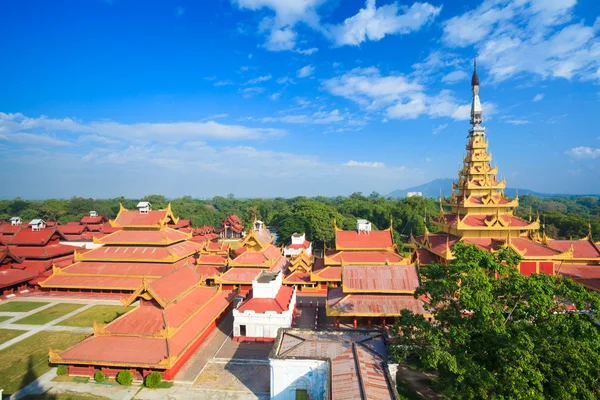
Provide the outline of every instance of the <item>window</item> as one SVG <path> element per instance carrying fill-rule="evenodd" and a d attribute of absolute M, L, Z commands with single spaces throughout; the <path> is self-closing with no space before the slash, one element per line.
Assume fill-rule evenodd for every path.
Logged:
<path fill-rule="evenodd" d="M 298 400 L 310 400 L 308 392 L 308 390 L 304 389 L 296 389 L 296 394 L 295 399 Z"/>
<path fill-rule="evenodd" d="M 240 336 L 246 336 L 246 325 L 240 325 Z"/>

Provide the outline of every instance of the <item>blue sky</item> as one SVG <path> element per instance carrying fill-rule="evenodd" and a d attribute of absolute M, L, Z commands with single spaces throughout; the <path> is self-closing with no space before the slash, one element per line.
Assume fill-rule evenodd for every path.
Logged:
<path fill-rule="evenodd" d="M 596 0 L 494 0 L 486 1 L 294 0 L 135 1 L 131 0 L 42 1 L 6 0 L 0 14 L 2 45 L 0 112 L 0 171 L 3 181 L 0 197 L 45 198 L 139 196 L 155 193 L 170 196 L 209 197 L 233 192 L 238 197 L 346 195 L 356 191 L 385 193 L 440 178 L 455 177 L 466 144 L 473 53 L 477 53 L 485 124 L 492 153 L 510 187 L 565 193 L 600 193 L 600 3 Z"/>

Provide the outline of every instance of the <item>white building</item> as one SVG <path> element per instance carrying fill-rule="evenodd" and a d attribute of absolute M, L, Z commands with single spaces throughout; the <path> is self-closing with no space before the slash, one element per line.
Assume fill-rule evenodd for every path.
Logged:
<path fill-rule="evenodd" d="M 295 233 L 291 237 L 291 243 L 285 247 L 284 251 L 284 255 L 288 257 L 297 256 L 303 251 L 310 256 L 312 253 L 312 243 L 306 239 L 306 234 L 304 233 L 301 234 Z"/>
<path fill-rule="evenodd" d="M 371 224 L 372 223 L 365 219 L 358 219 L 357 222 L 357 230 L 359 233 L 362 232 L 370 232 L 372 229 Z"/>
<path fill-rule="evenodd" d="M 11 225 L 13 226 L 17 226 L 22 224 L 22 219 L 19 217 L 11 217 L 10 220 Z"/>
<path fill-rule="evenodd" d="M 146 201 L 142 201 L 137 204 L 137 208 L 140 213 L 146 214 L 150 211 L 151 207 L 151 203 Z"/>
<path fill-rule="evenodd" d="M 354 330 L 318 331 L 303 329 L 284 329 L 280 331 L 269 358 L 270 364 L 271 399 L 282 400 L 309 399 L 328 399 L 332 398 L 382 400 L 397 399 L 394 380 L 398 364 L 388 364 L 387 341 L 384 333 L 380 331 L 358 331 Z"/>
<path fill-rule="evenodd" d="M 234 320 L 233 333 L 234 339 L 239 341 L 250 340 L 256 340 L 271 341 L 276 339 L 278 328 L 291 328 L 296 301 L 296 292 L 294 288 L 282 285 L 282 272 L 271 272 L 264 270 L 252 282 L 252 289 L 245 298 L 233 311 Z"/>
<path fill-rule="evenodd" d="M 407 193 L 407 197 L 421 197 L 423 196 L 422 192 L 412 191 L 414 192 L 409 192 Z"/>
<path fill-rule="evenodd" d="M 33 231 L 39 231 L 44 228 L 46 227 L 46 223 L 44 220 L 40 219 L 33 219 L 29 224 Z"/>

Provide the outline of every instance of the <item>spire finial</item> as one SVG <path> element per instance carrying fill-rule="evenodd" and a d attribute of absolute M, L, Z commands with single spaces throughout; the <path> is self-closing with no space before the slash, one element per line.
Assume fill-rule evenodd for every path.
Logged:
<path fill-rule="evenodd" d="M 472 86 L 479 86 L 479 79 L 476 68 L 476 54 L 474 54 L 474 68 L 472 78 Z"/>

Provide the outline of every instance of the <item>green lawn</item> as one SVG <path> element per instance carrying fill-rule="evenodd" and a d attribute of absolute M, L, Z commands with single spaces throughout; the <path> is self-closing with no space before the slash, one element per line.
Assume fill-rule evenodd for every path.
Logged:
<path fill-rule="evenodd" d="M 62 393 L 54 395 L 55 394 L 30 395 L 26 396 L 21 399 L 25 400 L 109 400 L 109 398 L 88 393 L 84 393 L 69 391 L 67 391 Z"/>
<path fill-rule="evenodd" d="M 84 327 L 92 327 L 94 322 L 105 324 L 110 322 L 132 309 L 132 307 L 105 305 L 96 305 L 58 324 L 63 326 Z"/>
<path fill-rule="evenodd" d="M 27 312 L 33 310 L 49 303 L 45 302 L 10 301 L 0 305 L 0 312 Z"/>
<path fill-rule="evenodd" d="M 4 394 L 9 395 L 22 388 L 33 381 L 46 372 L 51 368 L 48 363 L 48 349 L 59 350 L 64 350 L 88 336 L 89 335 L 84 333 L 62 332 L 47 332 L 40 332 L 0 351 L 0 384 L 0 388 L 4 388 Z"/>
<path fill-rule="evenodd" d="M 46 309 L 14 322 L 15 324 L 19 324 L 42 325 L 47 323 L 55 319 L 74 311 L 83 306 L 83 304 L 78 304 L 60 303 L 50 307 Z"/>
<path fill-rule="evenodd" d="M 0 322 L 6 321 L 7 320 L 14 317 L 10 316 L 0 316 Z"/>
<path fill-rule="evenodd" d="M 4 343 L 26 332 L 26 331 L 19 330 L 1 329 L 0 330 L 0 344 Z"/>

